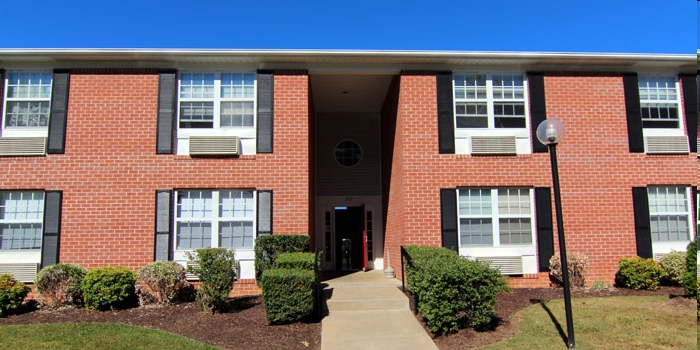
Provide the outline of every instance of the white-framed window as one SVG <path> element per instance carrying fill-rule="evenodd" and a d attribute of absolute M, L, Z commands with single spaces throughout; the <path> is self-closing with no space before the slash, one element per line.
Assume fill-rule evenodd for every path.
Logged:
<path fill-rule="evenodd" d="M 38 72 L 10 71 L 6 73 L 3 113 L 3 136 L 46 136 L 48 130 L 53 76 L 52 72 Z"/>
<path fill-rule="evenodd" d="M 525 96 L 525 77 L 521 74 L 480 74 L 457 74 L 453 76 L 455 109 L 455 124 L 457 129 L 466 128 L 481 128 L 498 129 L 502 128 L 515 129 L 522 129 L 527 127 Z"/>
<path fill-rule="evenodd" d="M 41 251 L 44 213 L 44 193 L 41 191 L 0 191 L 0 252 L 23 251 Z"/>
<path fill-rule="evenodd" d="M 200 137 L 237 137 L 240 142 L 239 154 L 256 154 L 257 98 L 257 74 L 247 72 L 192 72 L 184 71 L 179 74 L 178 87 L 178 105 L 177 154 L 189 154 L 190 145 L 189 138 L 193 136 Z"/>
<path fill-rule="evenodd" d="M 640 75 L 638 80 L 642 123 L 644 129 L 682 129 L 681 99 L 679 92 L 679 84 L 677 78 L 673 76 L 649 75 Z"/>
<path fill-rule="evenodd" d="M 179 129 L 218 129 L 239 127 L 244 128 L 253 128 L 255 124 L 255 93 L 256 79 L 254 73 L 182 73 L 180 77 L 179 100 Z"/>
<path fill-rule="evenodd" d="M 650 224 L 652 243 L 661 242 L 689 242 L 691 239 L 691 234 L 692 226 L 689 191 L 686 187 L 672 186 L 652 186 L 647 188 L 649 206 Z"/>
<path fill-rule="evenodd" d="M 509 188 L 464 188 L 458 189 L 458 203 L 459 231 L 460 247 L 482 246 L 491 247 L 518 246 L 534 246 L 533 194 L 530 188 Z"/>
<path fill-rule="evenodd" d="M 188 251 L 201 248 L 214 247 L 232 248 L 236 250 L 253 248 L 255 237 L 255 207 L 255 191 L 242 189 L 228 189 L 224 190 L 182 190 L 176 191 L 175 217 L 175 251 Z"/>
<path fill-rule="evenodd" d="M 455 142 L 456 153 L 469 154 L 499 153 L 504 154 L 527 154 L 532 152 L 531 147 L 529 127 L 528 95 L 526 77 L 523 73 L 459 73 L 452 76 L 453 87 Z"/>

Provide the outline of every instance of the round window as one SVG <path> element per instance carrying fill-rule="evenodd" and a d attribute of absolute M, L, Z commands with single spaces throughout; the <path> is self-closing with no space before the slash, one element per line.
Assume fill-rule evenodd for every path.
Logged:
<path fill-rule="evenodd" d="M 337 162 L 342 165 L 347 167 L 351 167 L 357 164 L 361 160 L 362 152 L 360 146 L 356 143 L 352 141 L 347 140 L 341 142 L 336 146 L 335 151 L 335 157 Z"/>

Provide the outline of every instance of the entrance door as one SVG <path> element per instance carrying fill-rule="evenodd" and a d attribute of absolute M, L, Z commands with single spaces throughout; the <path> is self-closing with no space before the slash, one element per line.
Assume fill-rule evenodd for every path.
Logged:
<path fill-rule="evenodd" d="M 336 253 L 336 268 L 343 271 L 352 270 L 359 270 L 365 268 L 364 248 L 365 250 L 363 230 L 364 232 L 363 206 L 355 207 L 336 207 L 334 211 L 335 215 L 335 231 Z"/>

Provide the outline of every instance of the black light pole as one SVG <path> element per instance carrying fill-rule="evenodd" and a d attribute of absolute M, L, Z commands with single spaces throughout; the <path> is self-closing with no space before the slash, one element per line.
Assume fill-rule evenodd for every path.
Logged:
<path fill-rule="evenodd" d="M 542 144 L 548 146 L 550 156 L 552 172 L 558 233 L 558 237 L 560 252 L 566 317 L 568 348 L 575 349 L 575 341 L 572 310 L 571 305 L 571 298 L 568 267 L 567 260 L 562 212 L 560 191 L 556 149 L 557 144 L 562 140 L 565 134 L 565 127 L 562 122 L 555 118 L 551 118 L 541 122 L 537 129 L 537 137 Z"/>

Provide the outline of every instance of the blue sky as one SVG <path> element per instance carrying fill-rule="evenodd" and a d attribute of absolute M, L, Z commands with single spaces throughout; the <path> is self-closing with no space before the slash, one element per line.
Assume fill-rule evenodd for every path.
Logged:
<path fill-rule="evenodd" d="M 689 0 L 595 0 L 582 1 L 540 0 L 532 1 L 490 0 L 454 1 L 380 0 L 324 1 L 312 0 L 237 1 L 179 0 L 160 1 L 148 0 L 34 0 L 30 1 L 8 0 L 3 4 L 0 48 L 158 48 L 229 49 L 299 49 L 403 50 L 517 51 L 578 52 L 696 53 L 699 47 L 697 19 L 700 15 L 700 7 Z"/>

